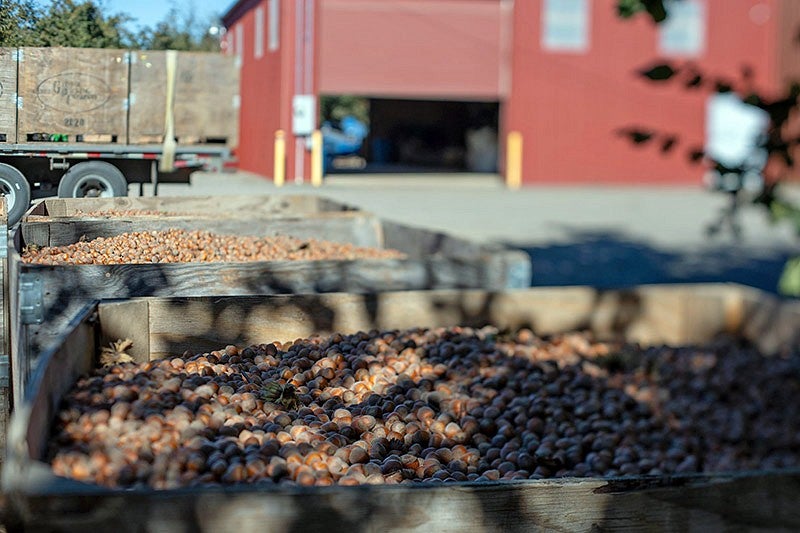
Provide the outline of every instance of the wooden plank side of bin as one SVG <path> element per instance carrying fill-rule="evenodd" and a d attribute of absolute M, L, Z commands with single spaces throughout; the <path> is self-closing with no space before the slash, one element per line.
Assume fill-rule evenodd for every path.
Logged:
<path fill-rule="evenodd" d="M 600 338 L 623 338 L 647 345 L 705 342 L 717 334 L 745 332 L 741 324 L 729 318 L 741 304 L 738 287 L 726 285 L 646 287 L 628 291 L 597 291 L 586 287 L 544 288 L 498 292 L 475 290 L 458 291 L 446 290 L 390 292 L 371 294 L 320 294 L 199 298 L 149 298 L 133 301 L 104 303 L 100 308 L 104 343 L 128 336 L 132 326 L 122 318 L 146 301 L 148 305 L 147 351 L 134 350 L 142 360 L 149 353 L 154 358 L 180 354 L 187 350 L 213 350 L 231 344 L 244 345 L 278 340 L 282 342 L 315 334 L 410 328 L 419 326 L 434 327 L 459 325 L 480 327 L 489 324 L 508 329 L 528 327 L 543 335 L 576 330 L 591 330 Z M 132 328 L 142 338 L 142 324 Z M 631 307 L 631 301 L 638 301 L 638 307 Z M 800 313 L 793 318 L 800 324 Z"/>
<path fill-rule="evenodd" d="M 146 217 L 95 219 L 74 218 L 24 222 L 19 229 L 22 238 L 21 245 L 54 246 L 64 246 L 83 240 L 91 240 L 101 237 L 109 237 L 132 232 L 165 231 L 170 229 L 203 230 L 225 235 L 269 237 L 284 235 L 305 239 L 326 240 L 366 247 L 383 248 L 383 243 L 380 222 L 372 215 L 361 212 L 341 212 L 305 216 L 230 218 L 221 217 L 212 220 L 193 217 Z"/>
<path fill-rule="evenodd" d="M 7 330 L 10 348 L 11 391 L 13 396 L 13 406 L 21 405 L 25 384 L 29 378 L 25 369 L 28 365 L 27 344 L 26 334 L 27 328 L 23 326 L 20 319 L 21 315 L 19 298 L 20 294 L 20 283 L 19 272 L 21 264 L 13 258 L 14 252 L 9 245 L 8 250 L 7 266 L 8 277 L 7 281 L 9 301 L 8 311 L 9 319 Z"/>
<path fill-rule="evenodd" d="M 41 374 L 33 377 L 38 388 L 31 401 L 22 401 L 20 417 L 26 417 L 31 421 L 24 432 L 26 452 L 41 456 L 45 453 L 47 437 L 50 426 L 61 403 L 62 397 L 70 390 L 78 376 L 86 373 L 96 366 L 99 347 L 95 344 L 96 336 L 96 323 L 94 319 L 94 308 L 89 306 L 73 321 L 67 333 L 62 337 L 63 341 L 48 359 L 47 364 L 39 367 L 36 372 Z"/>
<path fill-rule="evenodd" d="M 315 293 L 395 291 L 486 286 L 485 269 L 481 264 L 455 262 L 447 258 L 433 257 L 425 261 L 399 260 L 323 261 L 228 263 L 145 264 L 133 265 L 91 265 L 64 267 L 15 263 L 21 273 L 41 280 L 43 323 L 21 326 L 22 352 L 35 355 L 53 346 L 66 326 L 85 304 L 91 300 L 151 296 L 169 297 Z M 21 361 L 23 375 L 28 376 L 33 363 Z"/>
<path fill-rule="evenodd" d="M 422 488 L 392 487 L 336 487 L 302 490 L 224 490 L 149 491 L 122 493 L 64 493 L 21 499 L 12 494 L 12 501 L 22 501 L 22 516 L 26 525 L 57 529 L 81 526 L 126 531 L 177 529 L 211 531 L 372 531 L 415 532 L 442 531 L 474 532 L 499 531 L 667 531 L 796 530 L 800 525 L 796 499 L 800 493 L 800 475 L 796 473 L 702 476 L 671 479 L 649 484 L 592 479 L 545 480 L 506 484 L 459 486 L 435 485 Z"/>
<path fill-rule="evenodd" d="M 401 250 L 412 258 L 424 258 L 434 256 L 441 256 L 451 258 L 453 266 L 460 262 L 481 266 L 484 283 L 479 287 L 489 289 L 526 288 L 530 286 L 532 271 L 530 258 L 526 253 L 494 244 L 480 243 L 438 232 L 383 220 L 382 226 L 386 247 Z M 443 277 L 448 277 L 447 270 L 436 273 Z"/>
<path fill-rule="evenodd" d="M 740 310 L 742 321 L 745 325 L 745 333 L 748 338 L 757 339 L 762 349 L 768 352 L 777 352 L 792 345 L 796 346 L 800 341 L 800 327 L 796 318 L 800 312 L 800 301 L 794 300 L 785 301 L 773 296 L 764 294 L 756 289 L 745 289 L 743 293 L 743 304 Z"/>
<path fill-rule="evenodd" d="M 9 300 L 8 246 L 7 209 L 6 201 L 0 198 L 0 447 L 0 466 L 5 458 L 6 437 L 10 419 L 12 403 L 11 362 L 9 314 L 10 305 Z"/>
<path fill-rule="evenodd" d="M 103 303 L 99 308 L 103 344 L 124 338 L 134 339 L 133 354 L 143 361 L 148 355 L 155 357 L 179 354 L 186 350 L 210 350 L 233 344 L 242 345 L 276 340 L 285 341 L 316 334 L 390 328 L 429 327 L 460 325 L 479 326 L 490 324 L 503 328 L 529 327 L 541 335 L 589 328 L 599 337 L 622 337 L 645 344 L 703 342 L 720 333 L 748 333 L 742 323 L 734 318 L 742 304 L 740 287 L 727 285 L 702 285 L 698 286 L 655 286 L 626 291 L 597 291 L 586 287 L 544 288 L 499 292 L 476 290 L 457 291 L 447 290 L 390 292 L 374 294 L 316 294 L 260 296 L 165 297 Z M 38 332 L 49 337 L 49 346 L 57 346 L 69 322 Z M 106 297 L 128 298 L 125 287 L 111 285 Z M 72 304 L 73 317 L 84 305 Z M 88 301 L 97 298 L 97 292 L 83 297 Z M 800 321 L 800 313 L 794 311 L 793 320 Z M 213 283 L 200 283 L 201 287 L 214 287 Z M 174 282 L 158 286 L 165 290 Z M 293 266 L 313 266 L 311 262 Z M 79 286 L 91 285 L 80 281 Z"/>
<path fill-rule="evenodd" d="M 4 472 L 4 487 L 25 525 L 49 528 L 106 527 L 113 523 L 136 530 L 170 526 L 208 530 L 232 529 L 268 531 L 337 529 L 403 531 L 455 530 L 459 531 L 602 530 L 723 530 L 733 528 L 800 528 L 800 471 L 661 477 L 648 476 L 614 480 L 584 479 L 545 480 L 503 484 L 410 487 L 327 487 L 288 490 L 262 487 L 111 492 L 53 477 L 44 464 L 32 459 L 40 457 L 50 419 L 61 395 L 96 355 L 90 353 L 99 326 L 106 337 L 121 325 L 108 317 L 131 317 L 131 306 L 139 307 L 131 321 L 141 330 L 145 320 L 152 339 L 160 339 L 172 327 L 187 327 L 174 319 L 187 314 L 220 329 L 220 341 L 229 342 L 235 317 L 224 318 L 237 300 L 203 298 L 170 300 L 148 298 L 136 301 L 104 303 L 85 311 L 47 361 L 37 377 L 38 388 L 13 423 L 10 471 Z M 643 302 L 638 319 L 633 313 L 623 332 L 641 334 L 643 323 L 659 324 L 667 315 L 667 337 L 683 334 L 699 337 L 684 342 L 707 341 L 722 329 L 745 332 L 745 326 L 734 318 L 769 301 L 738 287 L 737 286 L 645 287 L 631 291 L 607 291 L 600 293 L 583 288 L 535 289 L 507 292 L 508 301 L 481 291 L 385 294 L 376 311 L 374 298 L 349 295 L 283 296 L 261 299 L 288 323 L 297 320 L 346 328 L 403 327 L 416 316 L 415 325 L 445 325 L 451 321 L 484 316 L 511 324 L 529 322 L 539 334 L 574 328 L 575 323 L 592 319 L 599 303 L 604 313 L 625 312 L 631 293 Z M 268 331 L 278 339 L 289 340 L 300 330 L 285 331 L 281 322 L 265 328 L 254 321 L 252 336 Z M 257 299 L 243 298 L 239 307 L 245 311 L 259 307 Z M 697 314 L 718 314 L 704 321 L 704 331 L 694 326 Z M 92 323 L 92 310 L 97 309 L 101 320 Z M 323 303 L 330 312 L 311 309 Z M 683 318 L 673 319 L 674 312 L 686 312 Z M 381 308 L 406 304 L 408 309 Z M 211 318 L 196 315 L 201 311 L 211 313 Z"/>
<path fill-rule="evenodd" d="M 153 337 L 148 342 L 151 352 L 162 355 L 179 354 L 195 345 L 213 350 L 226 341 L 215 334 L 220 323 L 232 343 L 259 342 L 259 338 L 279 333 L 289 340 L 316 332 L 368 330 L 377 327 L 405 328 L 423 323 L 437 326 L 498 324 L 504 327 L 532 327 L 545 333 L 592 327 L 600 336 L 623 335 L 647 344 L 705 340 L 709 331 L 733 331 L 734 325 L 728 323 L 728 308 L 735 304 L 735 290 L 728 287 L 709 287 L 702 308 L 698 302 L 687 304 L 686 297 L 697 293 L 697 287 L 683 289 L 652 287 L 642 291 L 598 292 L 588 288 L 544 289 L 496 294 L 482 291 L 382 293 L 377 295 L 339 294 L 273 298 L 267 303 L 257 297 L 231 297 L 227 295 L 345 292 L 363 293 L 380 286 L 387 291 L 432 286 L 429 269 L 419 269 L 416 263 L 403 261 L 356 262 L 323 262 L 281 263 L 87 266 L 69 269 L 54 268 L 42 276 L 46 324 L 23 326 L 21 353 L 35 354 L 55 346 L 63 330 L 86 303 L 96 299 L 154 296 L 179 298 L 154 302 L 149 316 L 166 315 L 155 321 L 167 328 L 163 342 Z M 23 386 L 35 366 L 34 356 L 17 358 L 16 365 Z M 180 296 L 214 296 L 207 300 L 185 300 Z M 124 337 L 122 331 L 105 343 Z M 194 306 L 188 311 L 182 309 L 183 304 Z M 444 260 L 439 271 L 448 267 Z"/>
<path fill-rule="evenodd" d="M 275 216 L 307 214 L 316 214 L 325 212 L 352 211 L 356 209 L 344 204 L 322 197 L 311 195 L 264 195 L 258 196 L 228 195 L 220 196 L 207 196 L 165 197 L 161 196 L 147 197 L 81 198 L 48 198 L 37 203 L 28 212 L 26 217 L 79 217 L 88 212 L 103 211 L 143 210 L 180 214 L 190 214 L 194 216 L 206 216 L 210 218 L 247 218 L 255 215 L 262 216 L 266 215 Z"/>

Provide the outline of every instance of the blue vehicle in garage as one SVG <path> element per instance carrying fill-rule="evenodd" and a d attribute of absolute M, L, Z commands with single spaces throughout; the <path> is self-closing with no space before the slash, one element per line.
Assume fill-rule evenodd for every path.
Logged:
<path fill-rule="evenodd" d="M 360 150 L 369 132 L 368 127 L 362 122 L 352 116 L 349 115 L 342 118 L 337 129 L 330 121 L 326 121 L 320 129 L 323 136 L 323 170 L 326 174 L 333 166 L 333 160 L 338 157 L 351 156 L 357 155 Z"/>

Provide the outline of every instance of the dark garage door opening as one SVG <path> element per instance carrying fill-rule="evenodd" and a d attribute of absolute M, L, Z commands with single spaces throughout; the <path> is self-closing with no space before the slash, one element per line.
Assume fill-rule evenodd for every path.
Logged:
<path fill-rule="evenodd" d="M 499 103 L 493 102 L 416 100 L 368 98 L 367 102 L 368 110 L 368 134 L 357 154 L 362 164 L 355 164 L 352 157 L 335 158 L 326 171 L 330 173 L 351 173 L 355 171 L 371 173 L 467 172 L 484 173 L 496 173 L 498 164 L 498 127 Z"/>

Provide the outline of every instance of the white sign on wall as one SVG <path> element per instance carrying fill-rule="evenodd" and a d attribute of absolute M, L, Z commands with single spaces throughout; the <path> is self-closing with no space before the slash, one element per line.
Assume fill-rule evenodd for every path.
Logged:
<path fill-rule="evenodd" d="M 301 136 L 311 135 L 315 129 L 316 125 L 316 99 L 314 95 L 295 95 L 293 98 L 292 130 L 294 135 Z"/>

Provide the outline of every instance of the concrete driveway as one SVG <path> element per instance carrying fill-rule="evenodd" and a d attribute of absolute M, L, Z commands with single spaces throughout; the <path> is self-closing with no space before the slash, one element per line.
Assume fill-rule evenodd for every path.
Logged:
<path fill-rule="evenodd" d="M 538 186 L 509 192 L 497 176 L 436 174 L 396 175 L 336 175 L 328 178 L 322 187 L 315 189 L 307 185 L 288 185 L 277 189 L 270 180 L 242 172 L 230 174 L 194 174 L 191 186 L 166 184 L 160 186 L 159 195 L 286 194 L 317 194 L 357 206 L 394 221 L 438 230 L 479 241 L 505 243 L 525 250 L 533 257 L 533 285 L 589 285 L 606 288 L 652 283 L 732 281 L 774 291 L 785 259 L 800 252 L 800 241 L 789 225 L 771 225 L 763 208 L 748 205 L 739 210 L 738 218 L 743 230 L 739 241 L 727 230 L 712 238 L 705 231 L 729 201 L 727 194 L 710 192 L 700 187 L 662 187 Z"/>

